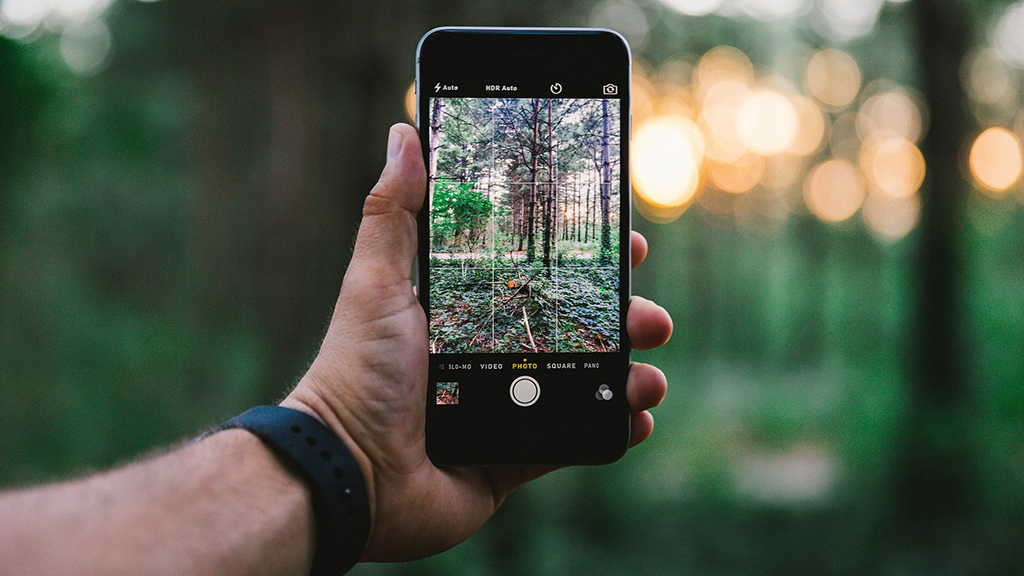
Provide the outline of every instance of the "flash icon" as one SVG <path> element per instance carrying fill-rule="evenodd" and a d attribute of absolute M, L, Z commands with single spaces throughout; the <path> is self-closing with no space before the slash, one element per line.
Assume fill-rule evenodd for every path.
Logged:
<path fill-rule="evenodd" d="M 435 87 L 435 93 L 439 92 L 441 87 L 441 85 L 439 82 Z"/>

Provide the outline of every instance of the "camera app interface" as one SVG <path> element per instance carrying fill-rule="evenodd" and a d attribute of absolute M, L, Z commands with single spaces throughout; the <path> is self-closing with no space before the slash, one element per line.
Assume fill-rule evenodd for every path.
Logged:
<path fill-rule="evenodd" d="M 620 290 L 619 281 L 620 227 L 620 100 L 610 98 L 430 98 L 428 123 L 429 137 L 429 348 L 435 354 L 492 353 L 606 353 L 620 350 Z M 457 402 L 458 388 L 444 390 L 446 403 Z"/>

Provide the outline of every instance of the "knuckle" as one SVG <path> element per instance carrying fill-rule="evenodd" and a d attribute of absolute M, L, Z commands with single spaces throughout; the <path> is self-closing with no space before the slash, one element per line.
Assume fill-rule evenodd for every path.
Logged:
<path fill-rule="evenodd" d="M 394 211 L 395 207 L 395 203 L 392 199 L 380 194 L 378 187 L 374 187 L 364 201 L 363 212 L 363 216 L 376 216 L 388 214 Z"/>

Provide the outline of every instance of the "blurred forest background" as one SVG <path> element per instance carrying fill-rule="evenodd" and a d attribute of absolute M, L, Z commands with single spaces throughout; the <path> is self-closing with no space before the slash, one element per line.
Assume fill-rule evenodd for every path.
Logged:
<path fill-rule="evenodd" d="M 561 470 L 521 490 L 471 540 L 437 557 L 409 564 L 359 566 L 354 574 L 1018 574 L 1024 567 L 1024 225 L 1021 153 L 1024 50 L 1024 3 L 1001 0 L 584 0 L 309 2 L 158 0 L 0 0 L 0 486 L 18 486 L 102 468 L 190 435 L 251 405 L 279 398 L 314 355 L 342 279 L 363 197 L 383 167 L 387 126 L 405 119 L 417 39 L 437 25 L 598 25 L 620 30 L 632 43 L 635 61 L 634 166 L 638 228 L 652 241 L 649 259 L 634 275 L 634 292 L 664 303 L 676 320 L 675 338 L 664 348 L 634 356 L 662 367 L 672 383 L 653 438 L 613 466 Z"/>

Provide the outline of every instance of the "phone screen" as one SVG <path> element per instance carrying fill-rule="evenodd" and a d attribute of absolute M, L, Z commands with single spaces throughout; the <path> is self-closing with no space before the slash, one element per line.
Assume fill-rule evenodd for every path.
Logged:
<path fill-rule="evenodd" d="M 421 45 L 419 79 L 420 127 L 428 170 L 428 198 L 421 216 L 419 289 L 428 317 L 429 364 L 427 429 L 428 451 L 435 462 L 459 464 L 608 461 L 620 455 L 629 433 L 624 391 L 629 345 L 623 340 L 625 311 L 629 290 L 628 199 L 623 161 L 628 126 L 628 54 L 618 37 L 605 31 L 584 33 L 464 30 L 432 36 L 439 46 Z M 627 55 L 605 54 L 608 64 L 589 73 L 572 63 L 581 55 L 603 56 L 596 47 L 612 41 Z M 532 72 L 515 65 L 517 57 L 529 60 L 545 47 L 549 52 Z M 593 441 L 606 443 L 602 449 L 586 448 Z"/>
<path fill-rule="evenodd" d="M 620 350 L 619 222 L 620 200 L 619 100 L 593 98 L 431 98 L 429 228 L 430 349 L 432 353 L 507 354 L 605 353 Z M 456 400 L 443 390 L 437 400 Z"/>

